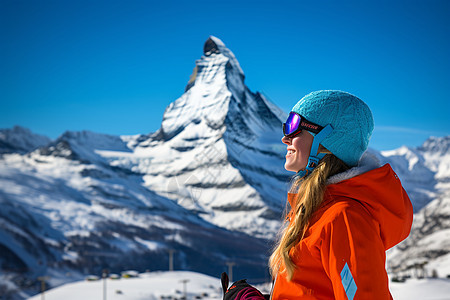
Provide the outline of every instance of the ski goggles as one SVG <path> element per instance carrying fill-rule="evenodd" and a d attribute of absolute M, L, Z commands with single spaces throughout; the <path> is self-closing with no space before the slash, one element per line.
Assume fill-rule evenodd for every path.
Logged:
<path fill-rule="evenodd" d="M 320 132 L 323 128 L 322 126 L 313 123 L 307 120 L 303 117 L 295 112 L 290 112 L 290 113 L 287 119 L 286 123 L 283 123 L 283 132 L 284 136 L 289 138 L 293 137 L 301 132 L 302 130 L 306 130 L 316 134 Z"/>

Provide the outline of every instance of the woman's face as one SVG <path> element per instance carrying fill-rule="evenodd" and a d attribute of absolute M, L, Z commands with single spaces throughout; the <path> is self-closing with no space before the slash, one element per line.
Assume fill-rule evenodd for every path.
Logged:
<path fill-rule="evenodd" d="M 285 137 L 282 138 L 282 142 L 287 145 L 287 152 L 286 156 L 285 169 L 289 171 L 297 172 L 306 168 L 310 151 L 314 137 L 307 130 L 302 130 L 302 132 L 291 138 Z"/>

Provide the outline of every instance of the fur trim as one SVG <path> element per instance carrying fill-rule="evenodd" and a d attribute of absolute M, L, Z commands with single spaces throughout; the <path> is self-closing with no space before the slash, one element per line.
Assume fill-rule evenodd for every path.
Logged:
<path fill-rule="evenodd" d="M 381 162 L 375 155 L 365 151 L 358 163 L 358 165 L 346 171 L 332 176 L 327 180 L 327 184 L 335 184 L 344 180 L 352 178 L 372 170 L 377 168 L 381 166 Z"/>

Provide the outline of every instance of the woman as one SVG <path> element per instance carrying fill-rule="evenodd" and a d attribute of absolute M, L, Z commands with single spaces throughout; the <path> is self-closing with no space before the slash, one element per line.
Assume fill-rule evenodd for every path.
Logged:
<path fill-rule="evenodd" d="M 412 222 L 412 205 L 397 176 L 388 164 L 380 167 L 376 159 L 370 155 L 365 154 L 374 125 L 371 111 L 365 103 L 351 94 L 339 91 L 318 91 L 307 95 L 294 106 L 283 128 L 282 142 L 287 145 L 285 168 L 296 173 L 291 191 L 288 195 L 289 208 L 278 244 L 270 258 L 269 266 L 275 281 L 271 295 L 273 299 L 392 299 L 388 286 L 388 279 L 385 267 L 385 251 L 405 239 L 409 234 Z M 238 281 L 225 294 L 224 299 L 264 299 L 260 292 L 242 281 Z"/>

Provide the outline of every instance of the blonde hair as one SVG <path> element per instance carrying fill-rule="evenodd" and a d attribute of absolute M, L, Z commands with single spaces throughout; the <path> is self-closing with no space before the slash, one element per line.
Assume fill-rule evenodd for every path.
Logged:
<path fill-rule="evenodd" d="M 349 169 L 346 164 L 321 145 L 318 152 L 327 154 L 319 163 L 312 173 L 305 178 L 296 179 L 293 184 L 291 190 L 298 190 L 295 201 L 289 213 L 286 215 L 282 232 L 278 242 L 269 260 L 269 265 L 272 276 L 285 269 L 289 281 L 291 280 L 296 266 L 293 262 L 289 254 L 290 250 L 303 238 L 311 217 L 323 200 L 327 179 L 333 175 Z"/>

